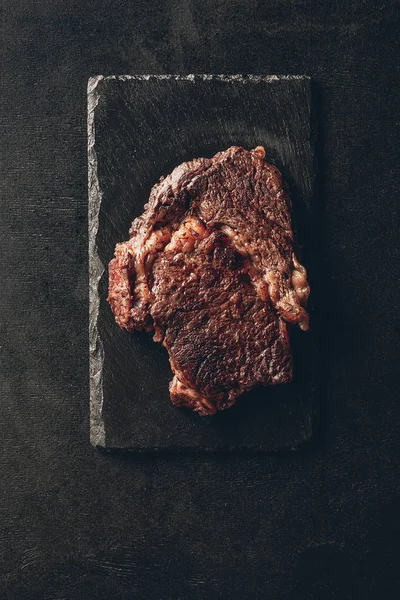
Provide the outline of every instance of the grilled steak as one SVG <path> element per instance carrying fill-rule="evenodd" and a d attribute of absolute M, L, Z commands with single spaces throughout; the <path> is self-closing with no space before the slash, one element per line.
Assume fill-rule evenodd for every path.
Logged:
<path fill-rule="evenodd" d="M 264 160 L 265 152 L 261 146 L 251 151 L 235 146 L 210 158 L 200 158 L 180 165 L 153 187 L 143 214 L 132 222 L 129 241 L 117 244 L 114 258 L 109 265 L 109 302 L 119 326 L 129 331 L 142 330 L 154 332 L 154 340 L 162 343 L 167 348 L 174 377 L 169 387 L 173 404 L 190 407 L 201 415 L 209 415 L 232 405 L 240 394 L 256 386 L 289 382 L 292 377 L 292 357 L 286 323 L 297 324 L 304 330 L 308 328 L 308 315 L 305 308 L 309 292 L 305 269 L 294 255 L 289 196 L 284 189 L 280 172 Z"/>

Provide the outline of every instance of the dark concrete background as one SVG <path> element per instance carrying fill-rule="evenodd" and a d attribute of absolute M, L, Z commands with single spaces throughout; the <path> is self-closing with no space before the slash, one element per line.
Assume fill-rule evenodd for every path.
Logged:
<path fill-rule="evenodd" d="M 4 0 L 1 42 L 1 286 L 0 303 L 1 345 L 0 464 L 0 597 L 10 599 L 209 599 L 272 600 L 397 598 L 399 594 L 399 493 L 397 381 L 398 347 L 398 317 L 394 287 L 398 274 L 396 209 L 399 169 L 395 106 L 399 91 L 399 11 L 396 2 L 325 2 L 292 0 L 236 1 L 201 0 L 139 1 Z M 325 296 L 327 320 L 324 348 L 324 372 L 327 426 L 308 451 L 296 456 L 101 456 L 89 445 L 88 374 L 86 85 L 89 75 L 149 72 L 291 73 L 312 75 L 321 87 L 322 107 Z"/>

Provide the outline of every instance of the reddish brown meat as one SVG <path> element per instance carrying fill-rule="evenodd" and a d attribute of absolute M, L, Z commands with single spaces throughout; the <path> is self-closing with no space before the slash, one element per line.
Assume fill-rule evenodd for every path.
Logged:
<path fill-rule="evenodd" d="M 249 152 L 240 147 L 232 147 L 210 159 L 196 159 L 180 166 L 153 188 L 143 214 L 132 223 L 129 241 L 117 244 L 114 257 L 109 266 L 109 301 L 118 324 L 129 331 L 138 330 L 154 331 L 154 338 L 167 348 L 174 377 L 170 386 L 171 399 L 177 405 L 188 406 L 202 415 L 209 415 L 232 405 L 239 395 L 255 386 L 288 382 L 292 376 L 292 359 L 286 323 L 298 323 L 302 329 L 308 329 L 308 315 L 305 308 L 309 292 L 305 269 L 294 255 L 289 196 L 283 189 L 280 171 L 264 161 L 264 149 L 259 147 Z"/>

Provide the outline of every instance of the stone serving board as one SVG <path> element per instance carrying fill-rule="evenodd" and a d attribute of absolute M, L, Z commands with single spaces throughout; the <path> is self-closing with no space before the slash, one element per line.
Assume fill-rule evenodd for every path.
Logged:
<path fill-rule="evenodd" d="M 310 298 L 311 330 L 305 334 L 294 328 L 291 334 L 294 353 L 294 379 L 292 384 L 261 388 L 243 396 L 234 407 L 213 417 L 202 418 L 188 410 L 175 408 L 169 400 L 168 384 L 172 377 L 166 351 L 146 333 L 129 334 L 117 327 L 107 301 L 108 266 L 116 242 L 126 240 L 131 221 L 142 212 L 152 186 L 181 162 L 202 156 L 210 156 L 235 144 L 249 149 L 262 144 L 266 150 L 266 158 L 280 169 L 291 190 L 298 239 L 303 248 L 303 260 L 308 268 L 311 284 L 318 281 L 318 200 L 315 193 L 315 138 L 313 88 L 309 78 L 300 76 L 188 75 L 91 77 L 88 86 L 89 217 L 90 329 L 90 375 L 91 441 L 94 446 L 108 449 L 155 450 L 228 450 L 271 451 L 296 449 L 310 439 L 318 422 L 319 319 L 314 295 Z"/>

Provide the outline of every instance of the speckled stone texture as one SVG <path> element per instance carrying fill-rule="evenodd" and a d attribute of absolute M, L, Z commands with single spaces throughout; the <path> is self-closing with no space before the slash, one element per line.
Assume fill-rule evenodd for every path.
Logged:
<path fill-rule="evenodd" d="M 399 547 L 400 481 L 399 458 L 399 322 L 395 281 L 399 279 L 397 208 L 399 195 L 398 72 L 400 12 L 395 2 L 356 0 L 325 2 L 298 0 L 40 0 L 4 0 L 1 31 L 0 330 L 0 599 L 13 600 L 397 600 L 400 596 Z M 323 313 L 322 375 L 323 430 L 301 452 L 250 455 L 241 453 L 151 454 L 98 452 L 89 443 L 87 84 L 89 76 L 134 73 L 195 73 L 307 74 L 317 82 L 321 97 L 320 114 L 322 187 L 322 270 L 321 289 Z M 149 187 L 160 169 L 149 177 Z"/>
<path fill-rule="evenodd" d="M 172 375 L 165 350 L 153 342 L 149 334 L 132 334 L 119 330 L 106 299 L 108 291 L 108 262 L 113 256 L 115 243 L 127 238 L 131 221 L 142 212 L 153 184 L 179 164 L 194 157 L 209 156 L 232 145 L 239 145 L 250 149 L 262 144 L 265 148 L 267 160 L 278 166 L 290 187 L 294 209 L 294 218 L 312 286 L 318 275 L 319 235 L 316 205 L 322 199 L 315 194 L 315 156 L 316 126 L 311 81 L 308 77 L 290 76 L 191 75 L 185 76 L 92 77 L 88 86 L 90 313 L 91 376 L 91 437 L 93 445 L 108 448 L 195 450 L 235 449 L 262 450 L 293 450 L 310 439 L 318 419 L 318 311 L 313 310 L 313 296 L 310 303 L 312 316 L 311 331 L 302 333 L 293 327 L 292 338 L 295 371 L 292 384 L 262 387 L 239 399 L 236 406 L 213 417 L 201 418 L 190 410 L 178 409 L 171 404 L 168 387 Z"/>

